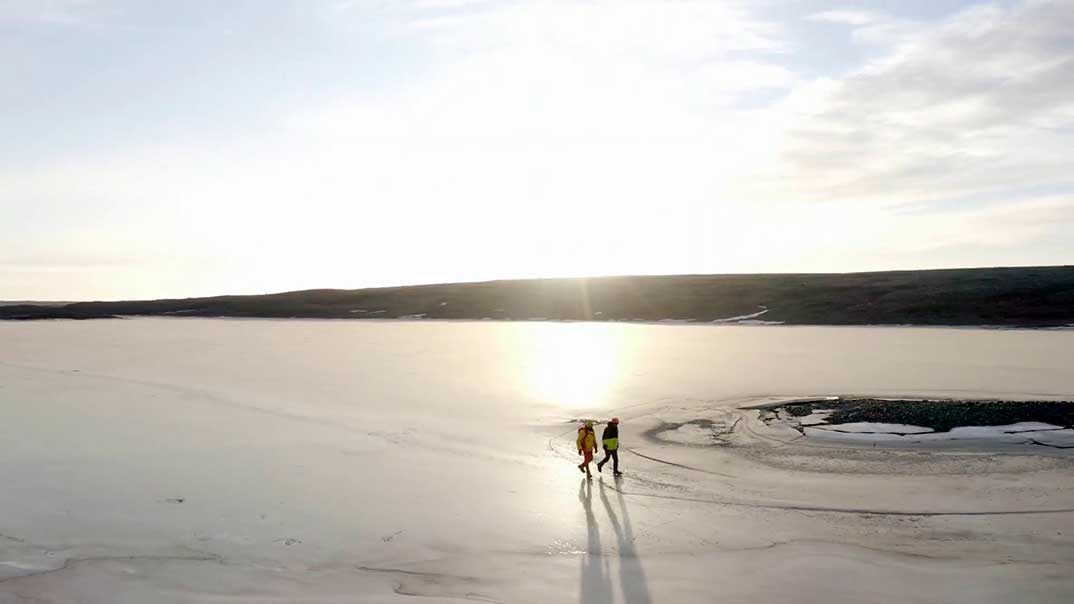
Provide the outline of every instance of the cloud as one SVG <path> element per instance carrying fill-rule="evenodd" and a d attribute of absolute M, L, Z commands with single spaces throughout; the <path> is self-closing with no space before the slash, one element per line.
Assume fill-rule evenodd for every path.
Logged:
<path fill-rule="evenodd" d="M 862 26 L 874 23 L 879 21 L 886 20 L 885 16 L 875 12 L 870 11 L 847 9 L 841 10 L 831 10 L 812 14 L 807 17 L 808 20 L 835 23 L 856 26 Z"/>
<path fill-rule="evenodd" d="M 429 49 L 430 65 L 421 78 L 409 79 L 405 85 L 369 94 L 342 95 L 296 112 L 288 121 L 289 127 L 319 135 L 406 139 L 419 146 L 423 140 L 452 138 L 516 140 L 521 146 L 556 141 L 680 140 L 729 136 L 737 128 L 729 110 L 752 92 L 787 89 L 797 80 L 793 72 L 778 63 L 785 49 L 779 26 L 752 17 L 735 2 L 692 1 L 669 3 L 647 0 L 575 3 L 511 2 L 445 16 L 436 11 L 416 11 L 401 17 L 396 29 Z"/>
<path fill-rule="evenodd" d="M 796 90 L 782 106 L 788 130 L 782 156 L 797 185 L 795 193 L 818 199 L 876 200 L 891 203 L 933 199 L 1022 186 L 1070 183 L 1074 120 L 1074 6 L 1071 0 L 1031 1 L 1006 9 L 994 6 L 974 7 L 900 41 L 889 54 L 844 79 L 819 80 Z"/>
<path fill-rule="evenodd" d="M 850 27 L 852 41 L 863 47 L 894 47 L 920 30 L 923 24 L 912 19 L 900 18 L 881 12 L 850 9 L 842 9 L 815 13 L 805 17 L 808 21 L 834 24 Z"/>
<path fill-rule="evenodd" d="M 488 3 L 492 0 L 414 0 L 414 7 L 421 9 L 453 9 L 466 8 L 483 5 Z"/>
<path fill-rule="evenodd" d="M 0 23 L 59 25 L 64 26 L 81 24 L 96 8 L 98 3 L 93 0 L 4 0 L 0 5 Z"/>

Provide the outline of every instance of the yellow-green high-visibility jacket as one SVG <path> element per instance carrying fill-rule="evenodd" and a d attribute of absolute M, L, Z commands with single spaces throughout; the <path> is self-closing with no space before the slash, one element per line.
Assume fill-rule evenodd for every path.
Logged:
<path fill-rule="evenodd" d="M 605 450 L 618 450 L 618 425 L 611 423 L 604 428 L 602 435 L 602 443 Z"/>

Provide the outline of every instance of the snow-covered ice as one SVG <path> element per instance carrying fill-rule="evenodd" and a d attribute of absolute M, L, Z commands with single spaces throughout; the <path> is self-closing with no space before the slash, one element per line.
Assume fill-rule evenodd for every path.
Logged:
<path fill-rule="evenodd" d="M 757 312 L 719 319 L 711 321 L 713 323 L 738 323 L 754 319 L 763 315 L 769 312 L 768 307 L 759 307 L 762 309 Z"/>
<path fill-rule="evenodd" d="M 108 321 L 0 323 L 0 604 L 118 603 L 207 604 L 449 602 L 973 602 L 1070 602 L 1074 596 L 1074 485 L 1070 450 L 1028 444 L 1005 450 L 882 450 L 804 438 L 794 429 L 766 425 L 746 406 L 768 404 L 805 392 L 939 396 L 959 388 L 959 396 L 1040 398 L 1074 392 L 1074 332 L 819 328 L 739 328 L 575 323 L 270 321 L 157 318 Z M 574 418 L 620 416 L 624 478 L 601 474 L 588 483 L 577 473 Z M 736 427 L 723 447 L 689 446 L 649 434 L 696 419 Z M 1033 430 L 1005 436 L 1059 439 L 1066 430 Z M 688 442 L 704 433 L 678 428 Z"/>
<path fill-rule="evenodd" d="M 1020 422 L 1014 424 L 994 426 L 975 426 L 957 427 L 951 430 L 952 433 L 965 436 L 991 436 L 1005 434 L 1058 430 L 1063 427 L 1040 422 Z"/>
<path fill-rule="evenodd" d="M 816 438 L 852 442 L 879 442 L 913 444 L 971 442 L 980 445 L 989 443 L 1016 444 L 1040 444 L 1061 447 L 1069 440 L 1074 430 L 1039 422 L 1022 422 L 1008 425 L 990 426 L 960 426 L 945 432 L 934 432 L 929 428 L 897 424 L 859 422 L 855 423 L 820 425 L 802 423 L 804 435 Z"/>
<path fill-rule="evenodd" d="M 806 416 L 796 418 L 799 424 L 803 426 L 807 426 L 827 423 L 834 410 L 828 409 L 819 409 Z"/>
<path fill-rule="evenodd" d="M 699 446 L 716 444 L 719 441 L 716 440 L 719 433 L 711 427 L 694 424 L 685 424 L 673 429 L 660 432 L 659 436 L 662 441 L 671 442 L 688 445 L 695 445 Z"/>
<path fill-rule="evenodd" d="M 1043 445 L 1068 449 L 1074 449 L 1074 429 L 1068 429 L 1030 433 L 1026 433 L 1035 442 Z"/>
<path fill-rule="evenodd" d="M 817 430 L 824 430 L 851 433 L 881 433 L 904 434 L 917 434 L 933 432 L 931 428 L 902 424 L 883 423 L 871 422 L 849 422 L 851 423 L 835 424 L 823 426 L 817 426 Z"/>

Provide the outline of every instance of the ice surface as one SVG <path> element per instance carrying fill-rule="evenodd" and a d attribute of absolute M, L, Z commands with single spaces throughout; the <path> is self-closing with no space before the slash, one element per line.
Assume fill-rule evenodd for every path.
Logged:
<path fill-rule="evenodd" d="M 1053 447 L 1070 448 L 1074 449 L 1074 429 L 1067 429 L 1062 430 L 1028 433 L 1023 434 L 1032 439 L 1037 443 Z"/>
<path fill-rule="evenodd" d="M 690 445 L 711 445 L 715 443 L 715 438 L 716 434 L 712 428 L 693 424 L 685 424 L 673 430 L 664 431 L 660 433 L 660 438 L 665 441 L 673 442 Z"/>
<path fill-rule="evenodd" d="M 834 440 L 814 449 L 798 432 L 769 429 L 739 407 L 773 399 L 771 393 L 839 392 L 935 396 L 952 387 L 979 390 L 977 394 L 1074 392 L 1074 333 L 953 330 L 708 327 L 570 323 L 270 321 L 154 318 L 119 321 L 0 323 L 0 603 L 377 603 L 486 601 L 503 602 L 1069 602 L 1074 595 L 1071 464 L 1068 451 L 1033 444 L 1036 455 L 902 453 L 856 449 L 845 454 Z M 577 473 L 573 418 L 620 416 L 624 478 L 599 474 L 589 483 Z M 690 447 L 652 440 L 645 434 L 673 421 L 741 419 L 728 447 Z M 1035 431 L 1006 435 L 1018 439 L 1062 439 L 1064 431 Z"/>
<path fill-rule="evenodd" d="M 802 431 L 806 436 L 814 438 L 856 443 L 881 442 L 903 442 L 907 439 L 903 435 L 889 432 L 839 432 L 828 429 L 825 427 L 809 426 L 805 426 Z"/>

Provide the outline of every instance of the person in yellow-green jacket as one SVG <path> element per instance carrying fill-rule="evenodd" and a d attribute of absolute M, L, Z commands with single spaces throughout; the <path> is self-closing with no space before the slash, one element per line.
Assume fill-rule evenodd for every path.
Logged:
<path fill-rule="evenodd" d="M 582 427 L 578 428 L 578 436 L 576 441 L 579 455 L 584 455 L 584 459 L 583 463 L 578 465 L 579 470 L 591 479 L 591 473 L 589 469 L 589 463 L 592 462 L 597 449 L 595 432 L 593 428 L 593 421 L 587 420 Z"/>
<path fill-rule="evenodd" d="M 619 476 L 622 474 L 619 470 L 618 447 L 618 428 L 619 420 L 617 417 L 613 417 L 606 426 L 602 434 L 602 444 L 605 451 L 605 458 L 597 464 L 598 472 L 602 472 L 602 468 L 611 458 L 613 461 L 613 471 L 615 476 Z"/>

